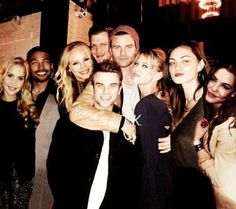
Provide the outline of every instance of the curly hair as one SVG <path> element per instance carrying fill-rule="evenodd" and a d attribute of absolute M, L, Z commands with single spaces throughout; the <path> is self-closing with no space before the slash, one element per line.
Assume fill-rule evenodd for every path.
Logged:
<path fill-rule="evenodd" d="M 39 125 L 39 113 L 35 105 L 31 92 L 31 85 L 28 79 L 29 77 L 29 66 L 27 62 L 27 61 L 20 57 L 16 57 L 10 59 L 4 63 L 0 70 L 0 96 L 2 97 L 4 90 L 3 85 L 3 81 L 6 76 L 7 72 L 14 66 L 18 66 L 22 68 L 25 72 L 24 83 L 21 90 L 17 94 L 17 109 L 19 113 L 22 117 L 24 121 L 24 125 L 27 129 L 29 127 L 30 121 L 33 121 L 35 125 Z"/>
<path fill-rule="evenodd" d="M 57 85 L 57 92 L 56 96 L 58 101 L 60 105 L 64 105 L 64 106 L 68 112 L 71 108 L 73 103 L 76 97 L 82 92 L 84 85 L 87 81 L 81 82 L 83 81 L 78 81 L 75 77 L 72 72 L 69 71 L 69 57 L 72 50 L 76 48 L 80 48 L 86 52 L 91 61 L 93 66 L 94 61 L 89 47 L 84 43 L 79 41 L 75 41 L 67 45 L 62 52 L 60 58 L 57 73 L 56 71 L 55 78 L 54 78 Z"/>

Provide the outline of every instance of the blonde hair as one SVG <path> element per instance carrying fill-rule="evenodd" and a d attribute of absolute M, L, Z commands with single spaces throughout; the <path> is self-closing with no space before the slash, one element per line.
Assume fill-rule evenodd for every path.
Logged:
<path fill-rule="evenodd" d="M 71 109 L 73 102 L 78 95 L 82 92 L 84 84 L 84 82 L 81 82 L 77 81 L 73 74 L 69 71 L 69 57 L 72 50 L 76 48 L 80 48 L 86 52 L 90 58 L 93 65 L 93 59 L 90 48 L 85 43 L 78 41 L 76 41 L 71 43 L 66 46 L 61 54 L 59 62 L 58 69 L 55 75 L 55 81 L 58 87 L 57 88 L 57 92 L 56 96 L 58 101 L 60 105 L 64 105 L 67 111 Z"/>
<path fill-rule="evenodd" d="M 135 63 L 140 56 L 143 56 L 151 66 L 151 68 L 155 69 L 159 72 L 162 72 L 163 74 L 163 78 L 158 81 L 157 84 L 157 88 L 158 92 L 155 92 L 159 95 L 164 98 L 162 99 L 165 100 L 165 98 L 168 94 L 168 91 L 166 83 L 168 78 L 168 72 L 165 60 L 162 55 L 156 52 L 155 50 L 151 49 L 145 49 L 139 51 L 135 59 Z"/>
<path fill-rule="evenodd" d="M 155 69 L 157 72 L 161 72 L 163 73 L 163 77 L 159 80 L 158 80 L 156 85 L 157 89 L 157 92 L 155 92 L 155 95 L 160 99 L 165 102 L 171 114 L 172 114 L 172 110 L 170 104 L 170 100 L 168 86 L 168 71 L 167 66 L 165 62 L 165 57 L 160 53 L 156 50 L 152 49 L 145 49 L 139 51 L 135 59 L 135 63 L 140 56 L 143 56 L 151 66 L 151 68 Z"/>
<path fill-rule="evenodd" d="M 6 61 L 0 70 L 0 95 L 2 98 L 3 90 L 3 81 L 8 71 L 14 66 L 18 66 L 22 68 L 25 72 L 24 83 L 21 90 L 17 94 L 17 109 L 20 114 L 23 118 L 25 127 L 28 128 L 30 123 L 31 119 L 36 125 L 39 124 L 39 114 L 34 102 L 33 99 L 31 92 L 31 85 L 28 79 L 29 77 L 29 66 L 27 62 L 27 61 L 20 57 L 16 57 Z"/>

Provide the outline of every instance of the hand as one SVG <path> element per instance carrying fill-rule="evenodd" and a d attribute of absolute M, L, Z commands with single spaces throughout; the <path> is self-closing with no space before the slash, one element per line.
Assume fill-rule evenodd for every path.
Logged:
<path fill-rule="evenodd" d="M 166 136 L 168 137 L 160 138 L 158 140 L 158 148 L 161 154 L 162 153 L 166 153 L 170 151 L 171 149 L 171 142 L 170 135 Z"/>
<path fill-rule="evenodd" d="M 134 145 L 136 141 L 136 128 L 134 124 L 129 121 L 130 120 L 125 119 L 125 121 L 123 127 L 121 129 L 123 132 L 125 139 L 126 139 Z"/>
<path fill-rule="evenodd" d="M 201 143 L 201 139 L 205 134 L 208 130 L 209 129 L 209 125 L 208 121 L 204 118 L 202 118 L 202 119 L 198 121 L 196 126 L 194 138 L 193 140 L 195 145 L 196 144 Z"/>

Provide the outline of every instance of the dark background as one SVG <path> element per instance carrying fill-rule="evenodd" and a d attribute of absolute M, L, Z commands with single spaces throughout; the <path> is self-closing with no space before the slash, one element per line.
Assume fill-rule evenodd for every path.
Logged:
<path fill-rule="evenodd" d="M 98 0 L 94 1 L 90 0 L 90 5 L 88 9 L 93 15 L 94 24 L 105 24 L 114 27 L 120 24 L 129 24 L 136 28 L 140 35 L 141 41 L 141 48 L 153 47 L 160 47 L 167 51 L 175 42 L 186 38 L 204 42 L 205 51 L 209 58 L 214 60 L 220 59 L 235 62 L 236 58 L 236 53 L 235 49 L 236 45 L 236 17 L 231 10 L 236 10 L 232 5 L 235 6 L 235 0 L 222 0 L 223 5 L 221 11 L 221 15 L 217 17 L 213 17 L 205 19 L 196 18 L 194 19 L 188 18 L 188 12 L 184 18 L 182 11 L 188 11 L 188 5 L 173 5 L 159 8 L 157 0 Z M 17 15 L 21 16 L 40 11 L 42 11 L 41 35 L 40 40 L 42 45 L 48 46 L 56 60 L 61 50 L 66 45 L 68 14 L 69 0 L 0 0 L 0 22 L 4 22 Z M 85 0 L 73 0 L 78 4 L 84 6 Z"/>

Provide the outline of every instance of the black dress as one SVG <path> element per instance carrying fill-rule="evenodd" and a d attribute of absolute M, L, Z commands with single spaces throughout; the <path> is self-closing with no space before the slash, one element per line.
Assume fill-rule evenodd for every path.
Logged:
<path fill-rule="evenodd" d="M 34 137 L 35 129 L 32 123 L 28 130 L 24 126 L 23 120 L 21 116 L 17 110 L 17 101 L 7 102 L 0 99 L 0 167 L 1 168 L 0 175 L 0 208 L 7 209 L 25 209 L 27 208 L 32 189 L 32 179 L 34 175 L 34 168 L 35 156 L 34 152 L 35 136 Z"/>
<path fill-rule="evenodd" d="M 139 143 L 141 149 L 142 163 L 142 174 L 141 193 L 140 197 L 141 209 L 167 209 L 171 208 L 171 200 L 172 190 L 171 173 L 172 169 L 171 168 L 170 153 L 160 154 L 158 148 L 158 138 L 165 137 L 170 134 L 171 116 L 167 107 L 166 103 L 159 99 L 153 94 L 147 96 L 139 101 L 135 109 L 135 116 L 137 120 L 137 134 L 138 138 L 137 143 Z"/>

